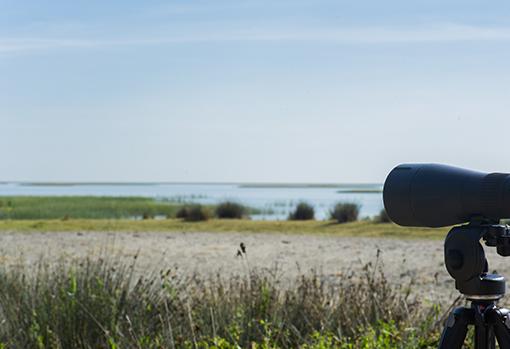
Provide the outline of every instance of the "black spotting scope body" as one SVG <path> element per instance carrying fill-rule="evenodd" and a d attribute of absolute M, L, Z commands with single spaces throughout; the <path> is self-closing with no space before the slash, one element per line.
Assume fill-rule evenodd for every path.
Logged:
<path fill-rule="evenodd" d="M 383 192 L 384 205 L 388 215 L 394 223 L 405 226 L 440 227 L 464 223 L 476 218 L 497 222 L 501 219 L 510 217 L 510 174 L 500 173 L 485 173 L 439 164 L 402 164 L 392 170 L 385 181 Z"/>

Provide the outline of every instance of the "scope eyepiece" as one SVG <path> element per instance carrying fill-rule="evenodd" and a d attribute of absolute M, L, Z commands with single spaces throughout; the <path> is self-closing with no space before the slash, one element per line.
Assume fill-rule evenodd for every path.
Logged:
<path fill-rule="evenodd" d="M 510 174 L 500 173 L 485 173 L 439 164 L 402 164 L 392 170 L 385 181 L 383 192 L 383 199 L 385 208 L 392 221 L 400 225 L 407 226 L 436 227 L 449 226 L 470 221 L 476 218 L 483 218 L 489 222 L 496 223 L 501 219 L 510 217 Z"/>

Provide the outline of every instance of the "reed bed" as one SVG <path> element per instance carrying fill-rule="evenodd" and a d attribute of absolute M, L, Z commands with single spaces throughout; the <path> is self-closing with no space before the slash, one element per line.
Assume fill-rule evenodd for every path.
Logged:
<path fill-rule="evenodd" d="M 195 208 L 197 204 L 180 200 L 144 197 L 79 196 L 0 196 L 0 221 L 11 220 L 45 220 L 96 219 L 129 219 L 176 218 L 185 218 L 179 215 L 187 210 Z M 226 201 L 213 205 L 207 205 L 199 206 L 207 216 L 212 216 L 214 212 L 218 218 L 243 218 L 248 215 L 261 214 L 261 210 L 255 208 L 244 206 L 238 203 Z"/>
<path fill-rule="evenodd" d="M 29 219 L 107 219 L 134 218 L 151 218 L 157 216 L 173 216 L 182 205 L 171 202 L 141 197 L 114 197 L 74 196 L 4 196 L 0 198 L 0 219 L 24 220 Z"/>

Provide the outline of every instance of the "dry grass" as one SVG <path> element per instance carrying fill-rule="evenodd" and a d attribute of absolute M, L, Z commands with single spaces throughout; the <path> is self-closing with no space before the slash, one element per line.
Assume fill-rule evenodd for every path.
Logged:
<path fill-rule="evenodd" d="M 135 232 L 154 231 L 177 232 L 235 232 L 268 233 L 311 234 L 331 234 L 339 236 L 370 237 L 419 238 L 426 238 L 443 239 L 449 228 L 432 229 L 428 228 L 417 228 L 401 227 L 391 223 L 382 224 L 369 221 L 364 221 L 342 224 L 337 224 L 331 221 L 274 221 L 226 220 L 214 219 L 203 222 L 185 222 L 179 219 L 153 220 L 136 221 L 132 220 L 88 220 L 68 219 L 70 220 L 0 220 L 0 231 L 50 231 L 54 232 L 63 231 L 126 231 Z"/>

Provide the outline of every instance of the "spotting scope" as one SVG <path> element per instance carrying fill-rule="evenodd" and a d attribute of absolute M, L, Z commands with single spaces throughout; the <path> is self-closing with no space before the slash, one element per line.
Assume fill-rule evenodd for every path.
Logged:
<path fill-rule="evenodd" d="M 500 219 L 510 218 L 510 174 L 502 173 L 485 173 L 439 164 L 402 164 L 392 169 L 385 182 L 383 192 L 384 205 L 388 215 L 394 223 L 404 226 L 435 227 L 449 226 L 469 222 L 475 219 L 481 219 L 489 223 L 498 223 Z"/>
<path fill-rule="evenodd" d="M 439 345 L 439 349 L 460 349 L 464 347 L 464 342 L 468 332 L 468 326 L 474 326 L 474 347 L 478 349 L 494 349 L 498 343 L 500 349 L 510 349 L 510 309 L 497 307 L 497 301 L 505 295 L 506 281 L 504 277 L 496 273 L 489 273 L 489 267 L 482 244 L 496 248 L 498 254 L 504 257 L 510 257 L 510 225 L 499 224 L 501 219 L 510 217 L 510 174 L 500 173 L 485 173 L 437 164 L 402 164 L 392 170 L 385 181 L 383 192 L 384 205 L 388 215 L 393 222 L 405 226 L 438 227 L 455 225 L 446 236 L 444 244 L 444 258 L 446 269 L 455 282 L 455 288 L 471 302 L 471 306 L 454 308 L 446 321 Z"/>

